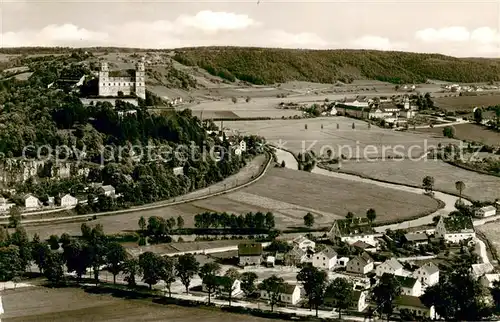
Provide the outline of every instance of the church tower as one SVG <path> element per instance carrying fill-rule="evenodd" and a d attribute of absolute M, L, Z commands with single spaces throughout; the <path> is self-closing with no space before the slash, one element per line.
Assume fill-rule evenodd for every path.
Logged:
<path fill-rule="evenodd" d="M 145 65 L 144 60 L 142 60 L 136 64 L 135 81 L 135 92 L 138 98 L 139 97 L 145 100 L 146 96 L 145 77 Z"/>
<path fill-rule="evenodd" d="M 99 74 L 99 82 L 98 84 L 99 88 L 98 95 L 101 96 L 105 96 L 109 95 L 108 91 L 109 87 L 105 84 L 109 82 L 109 70 L 108 63 L 106 62 L 101 62 Z"/>

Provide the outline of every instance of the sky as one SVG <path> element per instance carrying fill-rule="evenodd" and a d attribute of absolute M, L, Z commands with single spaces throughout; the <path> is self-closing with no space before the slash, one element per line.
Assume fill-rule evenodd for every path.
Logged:
<path fill-rule="evenodd" d="M 2 0 L 0 4 L 0 45 L 4 47 L 33 46 L 67 46 L 74 47 L 107 46 L 153 48 L 173 48 L 199 46 L 248 46 L 316 49 L 374 49 L 440 53 L 460 57 L 500 57 L 500 0 L 455 1 L 443 0 L 430 1 L 386 0 L 352 0 L 292 1 L 274 0 L 246 1 L 242 0 L 210 1 L 206 0 L 188 1 L 183 0 L 171 1 L 152 0 L 138 1 L 112 0 L 108 1 L 88 0 L 83 2 L 71 0 Z"/>

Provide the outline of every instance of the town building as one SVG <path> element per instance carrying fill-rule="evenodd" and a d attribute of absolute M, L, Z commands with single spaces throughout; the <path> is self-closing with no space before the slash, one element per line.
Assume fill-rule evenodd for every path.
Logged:
<path fill-rule="evenodd" d="M 472 264 L 471 267 L 472 271 L 472 275 L 475 279 L 479 279 L 481 277 L 486 274 L 488 274 L 494 271 L 494 268 L 492 264 L 490 263 L 483 263 L 479 264 Z"/>
<path fill-rule="evenodd" d="M 69 194 L 66 194 L 61 198 L 60 203 L 61 207 L 72 207 L 77 205 L 78 203 L 78 199 L 74 197 Z"/>
<path fill-rule="evenodd" d="M 5 212 L 7 211 L 15 205 L 14 203 L 8 203 L 7 199 L 0 197 L 0 212 Z"/>
<path fill-rule="evenodd" d="M 248 242 L 250 243 L 243 243 L 238 245 L 238 252 L 239 264 L 240 266 L 255 265 L 260 265 L 262 260 L 262 255 L 263 251 L 261 243 L 254 243 Z"/>
<path fill-rule="evenodd" d="M 432 306 L 429 308 L 422 303 L 419 297 L 405 295 L 401 295 L 396 298 L 394 302 L 395 306 L 394 313 L 400 314 L 406 310 L 407 312 L 424 319 L 435 319 L 436 316 L 434 306 Z"/>
<path fill-rule="evenodd" d="M 110 70 L 107 62 L 102 62 L 100 67 L 98 89 L 99 96 L 106 97 L 112 96 L 112 97 L 136 95 L 138 97 L 144 99 L 146 98 L 145 76 L 145 66 L 143 61 L 136 63 L 136 68 L 133 74 L 131 73 L 126 76 L 120 76 L 116 77 L 110 76 Z"/>
<path fill-rule="evenodd" d="M 362 312 L 368 307 L 368 303 L 367 298 L 368 295 L 366 291 L 358 290 L 354 290 L 352 296 L 353 300 L 349 308 L 349 309 L 353 310 L 357 312 Z M 336 303 L 335 299 L 329 297 L 325 297 L 324 301 L 324 305 L 327 307 L 332 308 L 332 309 L 336 307 Z"/>
<path fill-rule="evenodd" d="M 39 199 L 34 196 L 30 194 L 27 194 L 23 196 L 23 199 L 25 204 L 25 208 L 28 209 L 37 209 L 41 207 L 42 205 L 42 204 Z"/>
<path fill-rule="evenodd" d="M 429 236 L 425 233 L 408 233 L 404 235 L 404 236 L 407 243 L 413 246 L 417 246 L 424 245 L 428 244 L 429 240 Z"/>
<path fill-rule="evenodd" d="M 376 252 L 378 248 L 365 242 L 360 240 L 357 241 L 351 245 L 363 251 L 370 252 Z"/>
<path fill-rule="evenodd" d="M 111 185 L 104 185 L 100 187 L 99 190 L 101 193 L 108 197 L 114 198 L 116 195 L 115 188 Z"/>
<path fill-rule="evenodd" d="M 481 284 L 485 287 L 487 288 L 491 288 L 493 287 L 493 283 L 499 281 L 500 279 L 500 274 L 484 274 L 480 279 Z"/>
<path fill-rule="evenodd" d="M 294 238 L 292 242 L 295 248 L 296 246 L 304 251 L 309 250 L 307 249 L 314 250 L 315 248 L 315 242 L 314 242 L 303 236 L 298 236 L 300 237 Z"/>
<path fill-rule="evenodd" d="M 482 218 L 494 216 L 496 215 L 496 207 L 491 205 L 489 206 L 482 207 L 476 210 L 475 215 L 478 217 Z"/>
<path fill-rule="evenodd" d="M 351 221 L 347 219 L 337 220 L 334 221 L 331 228 L 328 233 L 328 237 L 333 241 L 340 240 L 347 243 L 351 245 L 358 241 L 362 241 L 368 244 L 372 245 L 376 247 L 378 243 L 377 237 L 383 236 L 379 233 L 376 233 L 368 223 L 368 222 L 361 221 L 366 218 L 362 218 L 358 219 L 356 218 Z"/>
<path fill-rule="evenodd" d="M 288 284 L 286 283 L 284 286 L 283 291 L 280 295 L 280 302 L 288 304 L 295 305 L 300 301 L 301 297 L 301 293 L 300 289 L 298 285 L 294 285 Z M 260 286 L 260 295 L 261 299 L 267 300 L 271 299 L 267 291 L 262 289 Z"/>
<path fill-rule="evenodd" d="M 367 253 L 361 253 L 363 254 L 357 256 L 353 259 L 347 262 L 346 269 L 347 272 L 361 274 L 366 274 L 372 271 L 374 267 L 374 262 L 370 255 Z"/>
<path fill-rule="evenodd" d="M 453 215 L 449 217 L 441 217 L 436 227 L 435 232 L 435 236 L 438 238 L 442 238 L 446 241 L 452 243 L 458 243 L 463 240 L 472 239 L 476 237 L 474 229 L 472 220 L 469 216 L 457 215 Z"/>
<path fill-rule="evenodd" d="M 439 269 L 436 265 L 431 262 L 430 262 L 423 265 L 419 268 L 413 272 L 412 276 L 420 281 L 423 285 L 428 286 L 432 286 L 438 283 L 439 281 Z"/>
<path fill-rule="evenodd" d="M 385 274 L 398 275 L 403 275 L 403 268 L 402 264 L 398 262 L 395 258 L 392 258 L 385 261 L 385 262 L 381 264 L 376 267 L 376 275 L 380 277 Z"/>
<path fill-rule="evenodd" d="M 285 254 L 284 255 L 284 259 L 285 265 L 290 266 L 298 266 L 299 264 L 308 263 L 312 263 L 313 257 L 315 252 L 309 249 L 305 250 L 305 251 L 300 248 L 296 246 L 289 251 Z"/>
<path fill-rule="evenodd" d="M 180 176 L 178 175 L 184 175 L 184 168 L 182 167 L 174 167 L 173 170 L 174 175 Z"/>
<path fill-rule="evenodd" d="M 333 268 L 336 264 L 337 256 L 337 252 L 332 248 L 327 246 L 322 250 L 313 255 L 313 260 L 312 262 L 313 266 L 322 269 L 329 270 Z"/>
<path fill-rule="evenodd" d="M 417 279 L 416 278 L 397 275 L 393 275 L 401 288 L 401 294 L 404 295 L 414 296 L 418 297 L 422 295 L 422 283 Z M 392 275 L 387 273 L 386 273 L 383 275 Z"/>

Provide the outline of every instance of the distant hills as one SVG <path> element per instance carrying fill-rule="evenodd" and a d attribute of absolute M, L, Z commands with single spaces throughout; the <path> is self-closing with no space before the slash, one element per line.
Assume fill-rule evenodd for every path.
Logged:
<path fill-rule="evenodd" d="M 333 83 L 340 81 L 348 83 L 357 79 L 370 79 L 390 82 L 395 84 L 408 83 L 423 83 L 430 79 L 464 83 L 500 81 L 500 60 L 481 58 L 458 58 L 437 54 L 426 54 L 403 52 L 367 50 L 310 50 L 238 47 L 202 47 L 158 50 L 126 48 L 103 48 L 97 47 L 80 49 L 31 47 L 33 48 L 1 48 L 0 53 L 9 54 L 37 54 L 60 53 L 78 50 L 93 52 L 121 52 L 126 53 L 152 51 L 170 53 L 175 53 L 172 58 L 180 63 L 189 66 L 197 66 L 204 69 L 213 75 L 218 76 L 230 81 L 240 80 L 259 85 L 281 83 L 294 80 L 327 83 Z"/>

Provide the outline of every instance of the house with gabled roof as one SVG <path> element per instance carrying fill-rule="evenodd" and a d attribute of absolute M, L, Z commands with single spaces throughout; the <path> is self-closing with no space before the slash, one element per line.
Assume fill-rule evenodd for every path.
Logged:
<path fill-rule="evenodd" d="M 290 305 L 295 305 L 300 301 L 301 297 L 301 293 L 300 289 L 298 285 L 293 285 L 286 283 L 285 282 L 283 289 L 283 290 L 280 294 L 280 301 L 283 303 L 292 304 Z M 260 298 L 265 300 L 269 300 L 270 299 L 269 294 L 266 290 L 262 289 L 261 285 L 259 285 L 260 293 Z"/>
<path fill-rule="evenodd" d="M 285 254 L 284 255 L 284 261 L 285 265 L 290 266 L 297 266 L 304 263 L 312 263 L 312 258 L 314 254 L 313 250 L 308 249 L 304 251 L 305 250 L 303 250 L 297 246 L 295 246 L 289 251 Z"/>
<path fill-rule="evenodd" d="M 328 233 L 328 237 L 333 241 L 338 240 L 338 239 L 351 245 L 358 241 L 362 241 L 376 247 L 378 244 L 377 238 L 383 235 L 375 232 L 371 226 L 366 218 L 359 217 L 352 220 L 344 219 L 334 221 L 331 228 Z"/>
<path fill-rule="evenodd" d="M 347 262 L 346 269 L 347 272 L 361 274 L 366 274 L 373 270 L 374 266 L 374 262 L 370 255 L 368 253 L 364 252 L 362 254 L 357 256 L 353 259 Z"/>
<path fill-rule="evenodd" d="M 324 249 L 319 252 L 315 253 L 313 256 L 313 260 L 312 262 L 313 266 L 322 269 L 329 270 L 333 268 L 336 264 L 337 257 L 337 253 L 333 248 L 326 246 Z"/>
<path fill-rule="evenodd" d="M 380 277 L 385 274 L 396 275 L 403 275 L 403 265 L 398 261 L 394 258 L 390 258 L 383 263 L 377 266 L 376 269 L 376 275 Z"/>
<path fill-rule="evenodd" d="M 463 215 L 451 215 L 448 217 L 441 216 L 436 226 L 435 233 L 436 238 L 442 238 L 446 241 L 452 243 L 458 243 L 463 240 L 474 239 L 476 236 L 473 224 L 471 217 Z"/>
<path fill-rule="evenodd" d="M 112 185 L 102 185 L 99 189 L 100 193 L 101 193 L 108 197 L 114 198 L 116 194 L 115 189 Z"/>
<path fill-rule="evenodd" d="M 367 299 L 368 295 L 368 292 L 363 290 L 354 290 L 352 294 L 352 301 L 349 307 L 351 309 L 358 312 L 362 312 L 368 307 L 368 303 Z M 324 304 L 326 307 L 334 309 L 336 306 L 336 300 L 328 296 L 324 298 Z"/>
<path fill-rule="evenodd" d="M 254 265 L 260 265 L 262 260 L 262 256 L 263 250 L 261 243 L 251 242 L 243 243 L 238 245 L 238 253 L 239 263 L 241 266 Z"/>
<path fill-rule="evenodd" d="M 42 204 L 39 199 L 31 194 L 27 194 L 23 196 L 23 199 L 25 203 L 25 208 L 28 209 L 36 209 L 42 207 Z"/>
<path fill-rule="evenodd" d="M 304 251 L 305 251 L 308 249 L 314 250 L 315 248 L 315 242 L 303 236 L 299 236 L 292 240 L 293 245 L 298 247 Z"/>
<path fill-rule="evenodd" d="M 428 244 L 429 240 L 429 236 L 425 233 L 406 233 L 404 236 L 407 243 L 413 246 L 418 246 Z"/>
<path fill-rule="evenodd" d="M 495 216 L 497 211 L 496 212 L 496 207 L 492 205 L 487 206 L 483 207 L 482 207 L 476 210 L 475 213 L 476 216 L 482 218 L 488 217 Z"/>
<path fill-rule="evenodd" d="M 414 296 L 418 297 L 422 295 L 422 286 L 421 282 L 417 279 L 412 277 L 406 276 L 394 275 L 394 277 L 400 286 L 401 288 L 401 294 L 404 295 Z M 383 275 L 392 275 L 387 273 L 386 273 Z"/>
<path fill-rule="evenodd" d="M 424 305 L 421 301 L 419 297 L 413 296 L 403 295 L 399 295 L 394 301 L 394 313 L 401 314 L 405 310 L 419 317 L 426 319 L 435 319 L 435 311 L 434 306 L 428 307 Z"/>
<path fill-rule="evenodd" d="M 472 264 L 471 267 L 472 271 L 472 275 L 475 279 L 479 279 L 481 277 L 486 274 L 488 274 L 494 271 L 494 268 L 492 264 L 490 263 L 482 263 L 478 264 Z"/>
<path fill-rule="evenodd" d="M 432 286 L 438 283 L 439 281 L 439 269 L 436 265 L 431 262 L 430 262 L 423 265 L 413 272 L 412 276 L 420 281 L 423 285 L 428 286 Z"/>
<path fill-rule="evenodd" d="M 370 252 L 376 252 L 377 248 L 376 247 L 365 242 L 361 240 L 359 240 L 352 244 L 352 246 L 359 249 L 363 251 Z"/>

